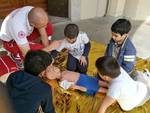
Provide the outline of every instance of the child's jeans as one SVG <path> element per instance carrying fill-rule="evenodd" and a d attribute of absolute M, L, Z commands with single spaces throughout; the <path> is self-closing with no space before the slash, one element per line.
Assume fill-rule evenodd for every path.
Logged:
<path fill-rule="evenodd" d="M 79 60 L 74 57 L 70 54 L 68 54 L 67 66 L 67 70 L 72 71 L 73 71 L 86 74 L 88 66 L 88 58 L 86 56 L 87 64 L 87 65 L 82 66 L 84 65 L 80 65 L 80 64 Z"/>

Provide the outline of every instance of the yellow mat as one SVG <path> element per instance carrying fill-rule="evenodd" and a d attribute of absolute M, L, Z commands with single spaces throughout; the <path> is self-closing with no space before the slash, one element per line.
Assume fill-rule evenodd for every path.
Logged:
<path fill-rule="evenodd" d="M 99 94 L 93 97 L 94 96 L 89 96 L 85 93 L 83 93 L 75 91 L 66 91 L 62 89 L 58 86 L 56 81 L 49 81 L 47 80 L 48 83 L 52 85 L 53 89 L 53 100 L 56 112 L 57 113 L 97 113 L 99 107 L 102 100 L 104 96 L 101 94 Z M 103 55 L 105 50 L 105 46 L 101 44 L 95 42 L 91 42 L 92 45 L 89 57 L 89 63 L 88 74 L 89 74 L 93 77 L 96 71 L 95 68 L 95 60 L 99 57 Z M 108 108 L 106 113 L 150 113 L 150 101 L 149 101 L 142 106 L 137 108 L 136 108 L 131 111 L 125 112 L 121 110 L 118 104 L 113 105 Z M 148 68 L 150 71 L 150 61 L 143 60 L 138 58 L 137 61 L 136 69 L 141 70 L 145 69 L 143 68 Z M 61 63 L 61 68 L 64 68 L 65 64 L 66 63 Z M 66 53 L 63 55 L 66 56 Z M 59 63 L 58 61 L 57 63 Z"/>

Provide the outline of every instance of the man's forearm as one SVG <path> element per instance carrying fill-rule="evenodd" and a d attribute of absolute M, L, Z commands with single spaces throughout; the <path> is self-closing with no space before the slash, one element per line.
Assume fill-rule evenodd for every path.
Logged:
<path fill-rule="evenodd" d="M 30 48 L 29 44 L 27 44 L 19 46 L 19 48 L 21 51 L 23 57 L 25 57 L 26 53 L 30 50 Z"/>
<path fill-rule="evenodd" d="M 43 43 L 44 47 L 47 47 L 49 44 L 48 38 L 47 34 L 45 35 L 41 35 L 42 45 Z"/>
<path fill-rule="evenodd" d="M 44 27 L 42 28 L 41 29 L 40 27 L 39 32 L 41 36 L 42 44 L 45 46 L 43 47 L 47 47 L 49 45 L 48 36 L 46 31 Z"/>
<path fill-rule="evenodd" d="M 44 51 L 49 52 L 53 50 L 56 50 L 60 45 L 62 40 L 56 40 L 54 41 L 48 46 L 43 49 Z"/>

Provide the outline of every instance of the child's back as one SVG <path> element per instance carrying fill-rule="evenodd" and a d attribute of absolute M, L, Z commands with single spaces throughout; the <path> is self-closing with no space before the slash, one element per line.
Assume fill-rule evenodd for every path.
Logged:
<path fill-rule="evenodd" d="M 105 57 L 101 57 L 96 60 L 96 67 L 101 78 L 109 83 L 109 86 L 107 94 L 104 98 L 100 107 L 99 111 L 100 113 L 104 113 L 109 106 L 115 102 L 118 102 L 120 106 L 122 109 L 127 111 L 132 109 L 141 105 L 146 101 L 148 93 L 149 93 L 148 90 L 147 86 L 143 83 L 138 81 L 134 81 L 125 70 L 121 67 L 120 66 L 118 62 L 115 57 L 109 56 L 103 56 Z"/>
<path fill-rule="evenodd" d="M 121 73 L 117 78 L 113 79 L 109 87 L 109 89 L 107 95 L 108 96 L 109 96 L 117 100 L 123 110 L 130 110 L 142 104 L 147 94 L 147 89 L 146 85 L 138 81 L 134 81 L 121 67 Z"/>

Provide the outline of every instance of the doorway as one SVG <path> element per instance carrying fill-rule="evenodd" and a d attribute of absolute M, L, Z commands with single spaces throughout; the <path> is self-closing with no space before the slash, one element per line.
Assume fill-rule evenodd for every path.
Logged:
<path fill-rule="evenodd" d="M 5 17 L 13 10 L 20 7 L 29 5 L 32 6 L 37 6 L 42 8 L 46 10 L 47 12 L 48 7 L 47 9 L 48 5 L 47 0 L 0 0 L 0 18 L 3 19 Z"/>
<path fill-rule="evenodd" d="M 68 0 L 48 0 L 48 11 L 49 15 L 53 16 L 64 17 L 68 18 Z"/>

